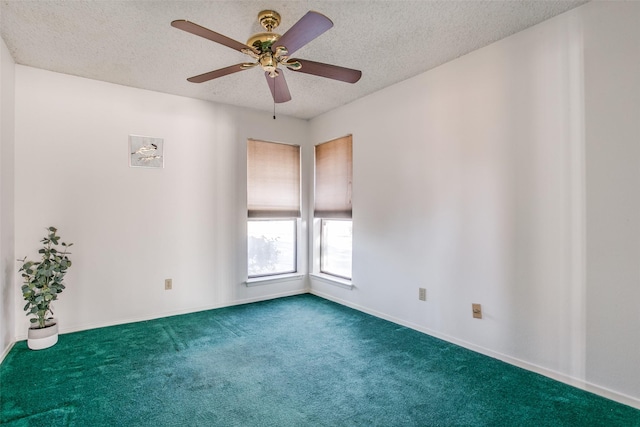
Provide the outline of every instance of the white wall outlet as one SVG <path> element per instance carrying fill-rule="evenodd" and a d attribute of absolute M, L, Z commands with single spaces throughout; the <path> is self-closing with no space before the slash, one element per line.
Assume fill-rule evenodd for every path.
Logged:
<path fill-rule="evenodd" d="M 426 301 L 426 288 L 419 288 L 419 300 L 424 301 Z"/>
<path fill-rule="evenodd" d="M 172 279 L 165 279 L 165 290 L 171 290 L 172 288 Z"/>

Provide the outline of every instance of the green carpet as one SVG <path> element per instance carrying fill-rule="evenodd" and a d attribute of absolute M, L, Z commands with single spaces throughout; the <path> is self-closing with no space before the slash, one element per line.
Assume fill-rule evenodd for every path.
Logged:
<path fill-rule="evenodd" d="M 25 341 L 16 344 L 0 367 L 1 407 L 0 421 L 6 426 L 436 426 L 640 426 L 640 411 L 428 336 L 308 294 L 287 298 L 63 335 L 56 346 L 44 351 L 28 351 Z"/>

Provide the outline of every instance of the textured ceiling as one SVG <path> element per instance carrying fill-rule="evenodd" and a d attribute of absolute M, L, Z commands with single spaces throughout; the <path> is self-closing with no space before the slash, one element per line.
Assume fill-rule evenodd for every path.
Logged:
<path fill-rule="evenodd" d="M 64 1 L 11 0 L 0 2 L 0 32 L 16 63 L 44 69 L 124 85 L 272 112 L 272 99 L 263 74 L 260 69 L 252 69 L 200 84 L 186 82 L 186 78 L 230 65 L 251 60 L 248 56 L 213 42 L 171 27 L 170 22 L 177 19 L 186 19 L 243 43 L 254 33 L 263 31 L 257 21 L 258 11 L 271 8 L 281 14 L 282 22 L 276 32 L 282 34 L 309 10 L 317 11 L 332 19 L 334 27 L 295 53 L 296 57 L 363 70 L 363 77 L 357 84 L 350 84 L 305 74 L 284 70 L 293 100 L 276 106 L 277 113 L 308 119 L 385 87 L 421 73 L 584 3 L 587 0 L 565 1 L 496 0 L 486 1 L 347 1 L 170 1 L 152 0 Z"/>

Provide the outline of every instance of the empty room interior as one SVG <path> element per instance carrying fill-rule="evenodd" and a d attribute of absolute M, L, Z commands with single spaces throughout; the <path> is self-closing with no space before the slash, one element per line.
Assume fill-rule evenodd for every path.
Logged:
<path fill-rule="evenodd" d="M 640 425 L 640 1 L 137 1 L 7 1 L 0 2 L 0 280 L 0 422 L 15 425 L 588 425 Z M 64 292 L 51 304 L 60 338 L 51 348 L 30 351 L 20 259 L 35 258 L 49 226 L 72 245 Z M 38 389 L 53 397 L 38 400 Z"/>

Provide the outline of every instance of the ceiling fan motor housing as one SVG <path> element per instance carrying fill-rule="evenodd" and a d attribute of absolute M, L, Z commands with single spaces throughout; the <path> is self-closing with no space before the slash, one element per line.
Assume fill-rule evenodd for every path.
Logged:
<path fill-rule="evenodd" d="M 272 45 L 280 38 L 279 34 L 271 32 L 266 32 L 264 33 L 259 33 L 255 34 L 248 39 L 246 44 L 256 49 L 258 52 L 263 53 L 270 50 Z"/>
<path fill-rule="evenodd" d="M 258 15 L 258 20 L 262 26 L 267 32 L 264 32 L 255 34 L 248 39 L 246 44 L 256 49 L 260 53 L 264 53 L 270 50 L 272 45 L 281 37 L 281 35 L 273 32 L 273 29 L 277 28 L 281 20 L 280 16 L 276 11 L 270 10 L 263 10 Z"/>

